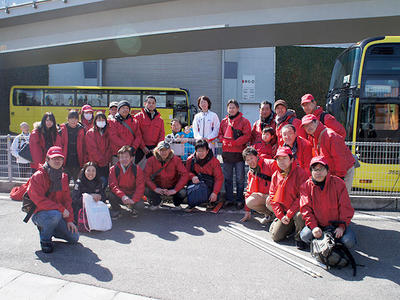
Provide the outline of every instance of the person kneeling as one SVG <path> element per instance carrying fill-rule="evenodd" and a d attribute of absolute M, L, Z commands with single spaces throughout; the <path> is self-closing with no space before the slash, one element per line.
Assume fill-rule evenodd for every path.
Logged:
<path fill-rule="evenodd" d="M 331 226 L 335 227 L 333 236 L 337 239 L 349 249 L 355 245 L 356 241 L 355 233 L 351 229 L 349 225 L 354 214 L 354 210 L 351 204 L 345 183 L 341 178 L 330 174 L 328 164 L 325 158 L 321 156 L 317 156 L 312 159 L 310 164 L 311 176 L 306 182 L 301 189 L 300 210 L 304 218 L 306 227 L 304 227 L 300 234 L 301 239 L 308 244 L 311 243 L 312 238 L 320 238 L 324 230 Z"/>
<path fill-rule="evenodd" d="M 278 242 L 286 238 L 290 234 L 295 231 L 294 240 L 295 238 L 296 246 L 300 249 L 304 249 L 305 245 L 300 238 L 300 233 L 304 226 L 304 222 L 299 209 L 300 187 L 306 181 L 308 177 L 305 171 L 294 162 L 294 158 L 291 149 L 286 147 L 282 147 L 277 150 L 275 158 L 279 169 L 273 174 L 269 194 L 269 201 L 277 218 L 272 223 L 269 230 L 274 241 Z"/>
<path fill-rule="evenodd" d="M 161 196 L 173 196 L 173 202 L 176 207 L 180 206 L 186 197 L 186 193 L 185 186 L 188 180 L 188 174 L 180 158 L 174 154 L 169 143 L 161 141 L 153 151 L 154 156 L 150 157 L 144 170 L 146 181 L 146 186 L 145 194 L 150 205 L 150 209 L 153 210 L 157 208 L 162 202 Z"/>
<path fill-rule="evenodd" d="M 195 145 L 195 153 L 189 157 L 186 163 L 186 168 L 189 173 L 188 191 L 188 211 L 192 210 L 194 207 L 203 203 L 207 203 L 210 208 L 214 206 L 218 199 L 218 195 L 221 189 L 224 179 L 222 169 L 219 162 L 210 150 L 209 145 L 206 139 L 199 139 Z M 192 185 L 200 185 L 201 183 L 207 192 L 202 197 L 203 192 L 201 192 L 197 189 L 190 190 Z M 196 193 L 193 197 L 189 193 Z M 192 203 L 191 199 L 196 199 Z"/>
<path fill-rule="evenodd" d="M 277 166 L 275 161 L 271 159 L 267 159 L 259 158 L 256 149 L 252 147 L 248 147 L 242 152 L 245 162 L 249 165 L 248 178 L 248 184 L 245 196 L 245 216 L 239 221 L 243 222 L 251 219 L 251 209 L 265 216 L 260 223 L 265 224 L 273 221 L 273 216 L 272 207 L 266 202 L 270 186 L 272 176 L 277 169 Z"/>
<path fill-rule="evenodd" d="M 111 206 L 110 216 L 115 219 L 121 215 L 121 204 L 128 206 L 133 216 L 137 216 L 137 210 L 140 210 L 144 208 L 144 202 L 142 198 L 144 194 L 145 183 L 144 176 L 142 169 L 133 163 L 134 157 L 132 154 L 132 147 L 125 145 L 118 150 L 118 160 L 117 164 L 110 168 L 109 185 L 111 191 L 109 199 Z"/>
<path fill-rule="evenodd" d="M 73 217 L 72 200 L 70 195 L 68 175 L 61 170 L 64 162 L 64 155 L 61 147 L 53 146 L 47 152 L 46 161 L 31 177 L 27 192 L 30 199 L 36 206 L 32 221 L 37 227 L 39 231 L 41 248 L 44 253 L 51 253 L 53 249 L 52 237 L 60 238 L 74 244 L 79 240 L 79 235 L 78 230 L 73 222 L 74 216 Z"/>

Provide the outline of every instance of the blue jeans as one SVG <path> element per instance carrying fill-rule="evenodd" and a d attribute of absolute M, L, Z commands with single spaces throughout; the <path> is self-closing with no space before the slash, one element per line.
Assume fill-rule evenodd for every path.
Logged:
<path fill-rule="evenodd" d="M 348 249 L 353 248 L 356 243 L 356 237 L 350 226 L 348 226 L 345 231 L 343 235 L 338 241 L 345 245 Z M 307 226 L 305 226 L 301 232 L 300 235 L 301 240 L 309 244 L 310 244 L 313 237 L 312 230 Z"/>
<path fill-rule="evenodd" d="M 47 211 L 41 211 L 33 215 L 32 220 L 34 224 L 39 228 L 40 242 L 51 242 L 53 236 L 57 238 L 63 239 L 71 243 L 76 243 L 79 239 L 79 233 L 73 233 L 67 229 L 67 224 L 63 218 L 62 213 L 57 210 L 49 210 Z"/>
<path fill-rule="evenodd" d="M 229 163 L 223 162 L 223 170 L 224 180 L 226 195 L 226 202 L 234 202 L 233 191 L 233 169 L 235 169 L 236 181 L 237 198 L 236 199 L 237 202 L 244 202 L 244 194 L 243 196 L 245 181 L 245 165 L 244 161 L 233 163 Z"/>

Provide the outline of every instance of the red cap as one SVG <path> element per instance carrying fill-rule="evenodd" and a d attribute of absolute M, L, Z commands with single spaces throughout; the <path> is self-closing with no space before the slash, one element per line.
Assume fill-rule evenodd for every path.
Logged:
<path fill-rule="evenodd" d="M 314 120 L 318 120 L 318 119 L 315 115 L 311 114 L 309 114 L 305 115 L 302 119 L 301 127 L 302 126 L 303 126 L 310 123 Z"/>
<path fill-rule="evenodd" d="M 303 103 L 308 103 L 312 102 L 313 99 L 314 101 L 314 96 L 313 98 L 312 94 L 304 94 L 306 95 L 302 96 L 301 101 L 301 105 L 305 104 Z"/>
<path fill-rule="evenodd" d="M 324 166 L 328 166 L 328 164 L 326 160 L 323 156 L 315 156 L 317 157 L 313 157 L 310 163 L 310 168 L 313 165 L 318 163 L 324 165 Z"/>
<path fill-rule="evenodd" d="M 87 105 L 82 106 L 82 109 L 80 109 L 84 112 L 94 112 L 94 111 L 92 107 L 90 105 L 86 104 Z"/>
<path fill-rule="evenodd" d="M 290 148 L 286 147 L 279 147 L 277 150 L 276 154 L 274 158 L 276 159 L 279 156 L 286 156 L 293 155 L 292 150 Z"/>
<path fill-rule="evenodd" d="M 61 147 L 57 146 L 52 146 L 52 148 L 51 146 L 47 152 L 47 157 L 51 158 L 60 157 L 64 158 L 63 152 Z"/>

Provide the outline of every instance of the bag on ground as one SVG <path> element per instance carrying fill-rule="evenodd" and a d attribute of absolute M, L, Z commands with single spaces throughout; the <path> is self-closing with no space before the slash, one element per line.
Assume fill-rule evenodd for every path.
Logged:
<path fill-rule="evenodd" d="M 106 231 L 112 229 L 112 223 L 108 207 L 104 202 L 100 201 L 96 202 L 90 194 L 84 193 L 82 196 L 83 211 L 84 210 L 83 214 L 87 216 L 87 222 L 89 230 Z"/>
<path fill-rule="evenodd" d="M 187 198 L 188 204 L 191 208 L 192 207 L 196 206 L 208 201 L 208 192 L 207 185 L 203 182 L 201 182 L 197 184 L 190 184 L 187 188 Z"/>

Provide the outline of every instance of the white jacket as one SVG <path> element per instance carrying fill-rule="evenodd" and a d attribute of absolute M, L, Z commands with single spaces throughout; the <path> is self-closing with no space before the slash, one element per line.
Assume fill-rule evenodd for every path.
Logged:
<path fill-rule="evenodd" d="M 25 136 L 22 132 L 21 134 L 15 137 L 10 148 L 11 154 L 15 157 L 18 164 L 26 164 L 31 163 L 18 155 L 19 151 L 25 143 L 29 143 L 29 140 L 30 134 L 26 135 Z"/>
<path fill-rule="evenodd" d="M 193 122 L 193 128 L 194 138 L 197 140 L 202 138 L 206 138 L 210 140 L 215 139 L 218 135 L 220 124 L 219 118 L 218 118 L 217 114 L 209 110 L 206 113 L 202 112 L 197 113 L 194 117 Z"/>

